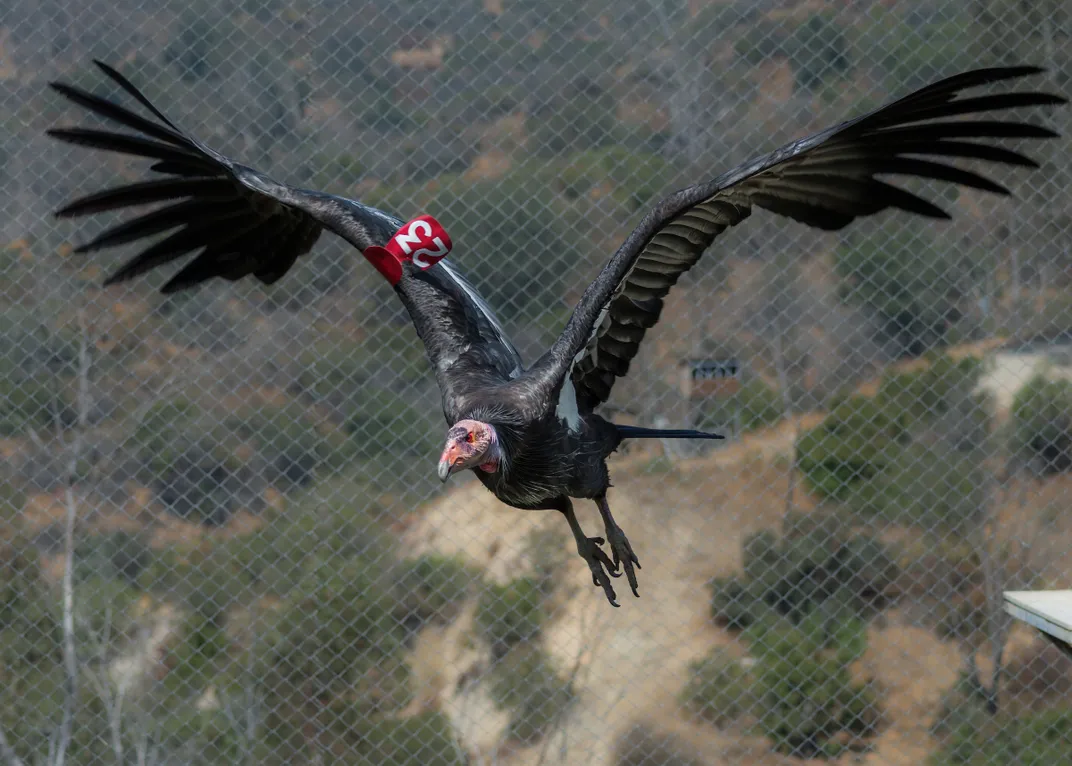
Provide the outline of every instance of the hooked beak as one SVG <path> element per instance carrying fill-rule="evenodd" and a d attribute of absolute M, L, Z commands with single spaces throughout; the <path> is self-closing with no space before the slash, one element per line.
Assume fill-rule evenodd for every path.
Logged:
<path fill-rule="evenodd" d="M 459 458 L 457 444 L 449 443 L 442 452 L 438 466 L 438 475 L 441 482 L 446 482 L 452 473 Z"/>

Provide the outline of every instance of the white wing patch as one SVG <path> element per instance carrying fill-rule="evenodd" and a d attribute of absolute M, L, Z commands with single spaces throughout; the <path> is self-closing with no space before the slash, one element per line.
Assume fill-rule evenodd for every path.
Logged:
<path fill-rule="evenodd" d="M 571 375 L 567 374 L 560 390 L 559 398 L 556 407 L 556 416 L 565 423 L 571 432 L 575 434 L 581 433 L 581 419 L 578 407 L 575 388 L 573 384 Z"/>

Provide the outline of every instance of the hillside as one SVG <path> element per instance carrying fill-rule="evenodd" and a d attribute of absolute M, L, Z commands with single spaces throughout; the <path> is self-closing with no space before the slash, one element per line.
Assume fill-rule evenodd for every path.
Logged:
<path fill-rule="evenodd" d="M 401 538 L 410 550 L 462 557 L 498 583 L 532 572 L 549 559 L 564 562 L 553 573 L 562 581 L 552 599 L 552 616 L 540 639 L 558 667 L 574 680 L 577 702 L 560 717 L 549 740 L 515 752 L 500 737 L 509 720 L 488 700 L 487 682 L 472 684 L 489 673 L 488 655 L 470 643 L 471 616 L 466 613 L 447 630 L 433 629 L 419 637 L 412 662 L 428 704 L 448 712 L 464 745 L 479 757 L 493 758 L 497 748 L 507 747 L 506 764 L 574 763 L 583 756 L 595 763 L 613 763 L 613 750 L 641 721 L 648 730 L 663 731 L 682 752 L 717 753 L 735 763 L 774 765 L 800 761 L 766 753 L 762 740 L 739 728 L 719 732 L 700 721 L 680 722 L 677 696 L 690 677 L 690 664 L 716 647 L 725 647 L 734 657 L 747 657 L 748 649 L 734 633 L 711 623 L 708 584 L 715 578 L 740 572 L 743 541 L 756 532 L 780 528 L 785 510 L 787 451 L 770 449 L 786 435 L 785 427 L 756 433 L 707 457 L 682 461 L 668 470 L 650 455 L 624 458 L 614 463 L 616 519 L 642 544 L 638 552 L 644 566 L 640 601 L 625 600 L 621 611 L 595 609 L 584 564 L 575 556 L 558 514 L 520 514 L 496 503 L 481 486 L 471 481 L 420 512 Z M 869 629 L 867 651 L 854 671 L 884 689 L 885 727 L 870 745 L 864 763 L 918 765 L 942 747 L 930 731 L 965 662 L 963 646 L 916 620 L 908 597 L 903 608 L 892 609 Z M 1015 629 L 1008 652 L 1010 667 L 1046 651 L 1043 641 L 1025 629 Z M 1011 530 L 1068 487 L 1063 479 L 1003 520 L 1003 528 Z M 533 547 L 532 534 L 557 530 L 558 555 Z M 1064 518 L 1048 545 L 1059 546 L 1072 539 L 1072 523 Z M 1072 577 L 1072 562 L 1064 561 L 1052 574 L 1058 583 Z M 807 496 L 796 497 L 796 512 L 814 513 L 815 502 Z M 903 538 L 910 530 L 885 529 L 885 536 Z M 925 588 L 910 578 L 895 587 Z M 1068 676 L 1072 663 L 1057 661 Z M 840 762 L 860 762 L 850 755 Z M 905 565 L 913 563 L 906 549 Z"/>
<path fill-rule="evenodd" d="M 326 236 L 277 286 L 224 282 L 168 298 L 156 292 L 170 272 L 104 290 L 99 283 L 130 251 L 78 256 L 72 249 L 115 221 L 56 221 L 48 213 L 79 194 L 146 177 L 144 166 L 46 140 L 43 129 L 85 119 L 46 87 L 57 78 L 127 102 L 89 63 L 95 56 L 117 65 L 178 123 L 216 148 L 285 181 L 353 196 L 401 215 L 435 214 L 457 243 L 452 258 L 488 299 L 527 360 L 536 359 L 559 332 L 586 283 L 658 197 L 965 67 L 1045 58 L 1048 88 L 1072 92 L 1072 18 L 1056 0 L 1010 9 L 1007 0 L 890 3 L 883 0 L 691 0 L 623 4 L 600 0 L 361 0 L 357 3 L 141 0 L 11 1 L 0 8 L 0 174 L 6 194 L 0 255 L 0 730 L 27 764 L 47 753 L 67 709 L 66 638 L 77 644 L 81 688 L 68 764 L 115 762 L 115 736 L 128 756 L 152 745 L 164 763 L 350 764 L 586 763 L 614 766 L 832 762 L 890 763 L 1055 762 L 1043 733 L 1068 731 L 1069 666 L 1002 621 L 992 599 L 1001 586 L 1063 584 L 1071 574 L 1066 498 L 1072 467 L 1072 384 L 1061 368 L 1037 364 L 1071 339 L 1072 111 L 1033 116 L 1066 136 L 1029 151 L 1040 169 L 996 168 L 1014 199 L 927 190 L 954 218 L 939 226 L 892 215 L 823 234 L 760 211 L 725 236 L 677 286 L 605 413 L 624 422 L 691 424 L 733 433 L 722 448 L 687 454 L 630 446 L 614 459 L 614 508 L 642 560 L 641 597 L 611 611 L 590 585 L 560 517 L 506 511 L 470 479 L 443 487 L 433 473 L 445 426 L 425 355 L 399 302 L 362 258 Z M 681 360 L 733 358 L 742 362 L 741 391 L 728 398 L 688 402 L 679 389 Z M 66 523 L 73 520 L 73 620 L 63 621 Z M 796 715 L 794 694 L 815 699 L 814 716 Z"/>

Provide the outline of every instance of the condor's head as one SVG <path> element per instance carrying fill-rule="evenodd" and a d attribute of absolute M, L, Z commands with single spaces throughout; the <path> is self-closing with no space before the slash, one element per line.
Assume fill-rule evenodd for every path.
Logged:
<path fill-rule="evenodd" d="M 495 428 L 490 424 L 475 420 L 461 420 L 449 429 L 445 445 L 438 464 L 438 476 L 444 482 L 454 473 L 463 469 L 476 468 L 491 473 L 498 469 L 501 455 L 500 446 Z"/>

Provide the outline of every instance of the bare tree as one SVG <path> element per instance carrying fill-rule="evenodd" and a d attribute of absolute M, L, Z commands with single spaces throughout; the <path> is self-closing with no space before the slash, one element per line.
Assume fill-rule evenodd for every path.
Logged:
<path fill-rule="evenodd" d="M 800 287 L 800 275 L 794 257 L 781 250 L 762 270 L 759 277 L 762 286 L 746 311 L 751 329 L 766 340 L 769 348 L 770 361 L 775 373 L 780 394 L 783 420 L 791 423 L 793 416 L 793 383 L 790 378 L 790 367 L 797 367 L 796 360 L 787 359 L 791 354 L 798 358 L 800 353 L 795 353 L 798 329 L 805 316 L 804 302 Z M 796 467 L 796 451 L 794 445 L 788 466 L 785 512 L 787 518 L 793 508 Z M 795 434 L 793 442 L 795 446 L 799 434 Z"/>
<path fill-rule="evenodd" d="M 705 152 L 709 126 L 705 122 L 702 109 L 705 86 L 709 86 L 706 63 L 702 50 L 696 50 L 691 35 L 683 36 L 678 33 L 679 26 L 671 16 L 666 4 L 658 0 L 652 0 L 651 5 L 669 50 L 666 66 L 671 87 L 667 99 L 673 133 L 672 146 L 674 150 L 681 153 L 689 167 L 697 165 Z"/>
<path fill-rule="evenodd" d="M 80 664 L 74 635 L 77 619 L 74 586 L 74 559 L 78 506 L 75 489 L 91 407 L 89 382 L 91 369 L 90 346 L 90 331 L 84 309 L 78 312 L 79 340 L 77 376 L 77 414 L 73 435 L 66 439 L 56 397 L 51 404 L 56 443 L 66 447 L 63 482 L 65 512 L 64 535 L 64 571 L 62 580 L 61 617 L 64 684 L 61 720 L 49 744 L 49 750 L 44 761 L 49 766 L 63 766 L 66 762 L 72 739 L 78 701 L 80 676 L 85 675 L 104 706 L 108 721 L 110 742 L 118 766 L 124 766 L 127 762 L 124 741 L 124 707 L 127 689 L 124 684 L 112 684 L 105 671 L 108 650 L 112 642 L 112 612 L 106 609 L 102 630 L 85 630 L 90 644 L 90 653 L 96 662 Z M 148 736 L 136 738 L 135 750 L 138 766 L 148 766 L 157 761 L 148 744 Z M 23 766 L 23 762 L 8 740 L 4 731 L 0 728 L 0 756 L 11 766 Z M 31 439 L 41 442 L 39 434 L 31 433 Z"/>
<path fill-rule="evenodd" d="M 992 715 L 998 712 L 1006 649 L 1013 621 L 1004 608 L 1004 591 L 1026 586 L 1029 578 L 1024 576 L 1038 563 L 1033 559 L 1037 543 L 1053 523 L 1053 519 L 1025 519 L 1026 492 L 1016 492 L 1017 498 L 1013 499 L 1013 484 L 1018 481 L 1022 485 L 1027 478 L 1017 455 L 1005 455 L 1004 468 L 997 476 L 989 471 L 982 472 L 986 484 L 982 497 L 982 505 L 968 533 L 973 548 L 978 551 L 984 591 L 982 636 L 990 655 L 990 678 L 984 684 L 976 659 L 976 647 L 969 647 L 968 655 L 969 677 L 973 686 L 985 694 L 987 711 Z M 1001 534 L 1001 512 L 1014 501 L 1018 507 L 1017 518 L 1032 525 L 1029 529 L 1019 528 L 1015 534 Z M 994 438 L 985 440 L 977 449 L 981 454 L 987 451 L 987 442 L 994 443 Z"/>
<path fill-rule="evenodd" d="M 71 739 L 78 692 L 78 679 L 79 671 L 74 638 L 74 538 L 78 507 L 74 490 L 90 408 L 89 393 L 90 362 L 88 330 L 85 309 L 78 312 L 79 338 L 77 385 L 77 420 L 68 453 L 65 481 L 64 571 L 62 589 L 63 662 L 65 674 L 65 691 L 62 716 L 54 759 L 50 759 L 53 766 L 64 766 Z M 54 419 L 57 443 L 63 443 L 62 422 L 54 399 Z"/>

